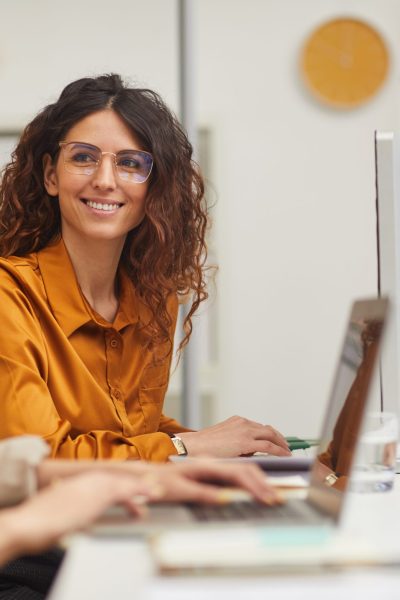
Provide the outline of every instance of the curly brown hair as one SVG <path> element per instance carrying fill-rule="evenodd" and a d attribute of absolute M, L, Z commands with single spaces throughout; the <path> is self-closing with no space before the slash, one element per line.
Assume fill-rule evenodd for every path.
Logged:
<path fill-rule="evenodd" d="M 113 110 L 121 117 L 143 144 L 144 149 L 152 153 L 154 161 L 146 200 L 144 221 L 128 234 L 121 258 L 142 300 L 150 309 L 152 317 L 145 327 L 153 344 L 168 343 L 172 349 L 171 328 L 172 318 L 167 309 L 167 302 L 171 294 L 182 296 L 189 294 L 191 303 L 184 322 L 185 336 L 180 345 L 180 349 L 187 343 L 192 329 L 191 317 L 201 302 L 207 298 L 205 278 L 207 211 L 204 195 L 204 183 L 198 168 L 192 158 L 193 150 L 181 125 L 157 93 L 152 90 L 128 87 L 117 73 L 84 78 L 71 83 L 65 88 L 56 102 L 45 107 L 25 128 L 9 164 L 4 168 L 0 191 L 0 256 L 23 255 L 38 251 L 60 237 L 61 222 L 58 202 L 48 195 L 44 186 L 43 157 L 48 153 L 55 162 L 59 152 L 59 144 L 73 125 L 88 115 L 106 108 Z"/>

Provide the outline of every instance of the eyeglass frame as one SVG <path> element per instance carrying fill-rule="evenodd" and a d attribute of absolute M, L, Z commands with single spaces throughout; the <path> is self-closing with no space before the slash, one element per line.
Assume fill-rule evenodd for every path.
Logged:
<path fill-rule="evenodd" d="M 69 141 L 63 140 L 58 143 L 58 144 L 62 151 L 66 145 L 71 144 L 80 144 L 91 147 L 99 151 L 101 155 L 101 159 L 98 161 L 96 161 L 96 166 L 92 174 L 82 172 L 68 171 L 66 164 L 65 155 L 63 160 L 66 170 L 71 173 L 80 175 L 89 176 L 89 177 L 96 173 L 102 162 L 103 155 L 112 155 L 114 158 L 114 164 L 115 170 L 117 174 L 121 179 L 125 181 L 130 181 L 139 184 L 146 183 L 148 180 L 152 171 L 154 164 L 154 160 L 153 155 L 149 152 L 142 150 L 123 150 L 117 153 L 107 151 L 103 151 L 98 147 L 96 145 L 85 142 L 77 141 L 73 140 Z M 145 154 L 151 157 L 151 166 L 148 174 L 144 180 L 140 181 L 130 180 L 121 176 L 118 170 L 118 166 L 116 160 L 117 156 L 122 152 L 137 152 L 141 154 Z"/>

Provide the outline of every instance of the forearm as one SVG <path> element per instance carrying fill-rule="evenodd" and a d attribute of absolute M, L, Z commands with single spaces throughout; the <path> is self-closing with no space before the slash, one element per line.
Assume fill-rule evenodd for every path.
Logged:
<path fill-rule="evenodd" d="M 20 554 L 23 553 L 25 548 L 18 532 L 18 527 L 16 527 L 16 518 L 13 509 L 3 509 L 0 513 L 0 567 Z"/>
<path fill-rule="evenodd" d="M 149 462 L 141 460 L 122 461 L 106 460 L 81 460 L 45 459 L 37 468 L 37 480 L 39 489 L 47 486 L 56 480 L 71 477 L 86 472 L 100 471 L 103 472 L 111 472 L 120 471 L 134 475 L 142 475 L 149 470 Z"/>

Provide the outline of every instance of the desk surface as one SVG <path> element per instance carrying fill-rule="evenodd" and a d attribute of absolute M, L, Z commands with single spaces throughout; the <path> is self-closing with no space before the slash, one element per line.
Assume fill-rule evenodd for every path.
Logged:
<path fill-rule="evenodd" d="M 400 569 L 378 567 L 339 571 L 317 572 L 311 575 L 272 575 L 260 577 L 222 577 L 218 578 L 200 577 L 161 577 L 156 575 L 146 543 L 142 541 L 124 539 L 116 540 L 95 539 L 89 536 L 79 535 L 73 539 L 62 568 L 48 600 L 106 600 L 124 598 L 155 600 L 205 600 L 220 600 L 226 598 L 233 600 L 247 600 L 259 591 L 265 597 L 271 594 L 275 600 L 296 596 L 311 599 L 337 600 L 340 593 L 344 599 L 362 595 L 365 600 L 383 596 L 388 600 L 400 599 Z M 400 519 L 396 518 L 400 508 L 400 476 L 398 476 L 395 489 L 391 492 L 371 494 L 349 494 L 340 529 L 355 536 L 365 535 L 366 524 L 368 527 L 368 538 L 378 546 L 400 548 Z"/>

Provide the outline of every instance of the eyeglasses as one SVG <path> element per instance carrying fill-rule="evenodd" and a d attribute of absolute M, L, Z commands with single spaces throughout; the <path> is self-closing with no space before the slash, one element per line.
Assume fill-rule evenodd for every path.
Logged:
<path fill-rule="evenodd" d="M 114 157 L 114 163 L 117 174 L 120 178 L 130 182 L 141 183 L 146 182 L 150 175 L 153 165 L 153 158 L 151 154 L 145 151 L 135 150 L 122 150 L 116 154 L 111 152 L 104 152 L 94 145 L 80 142 L 70 142 L 62 141 L 58 143 L 62 150 L 65 168 L 68 172 L 83 175 L 90 176 L 94 174 L 102 163 L 103 156 L 108 154 Z"/>

